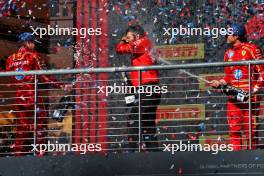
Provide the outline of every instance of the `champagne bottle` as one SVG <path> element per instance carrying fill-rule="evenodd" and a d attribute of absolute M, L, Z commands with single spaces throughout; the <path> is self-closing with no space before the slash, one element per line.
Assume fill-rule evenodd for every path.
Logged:
<path fill-rule="evenodd" d="M 131 106 L 135 104 L 136 102 L 136 97 L 134 93 L 132 92 L 126 92 L 125 97 L 125 101 L 127 106 Z M 125 87 L 132 86 L 131 82 L 128 77 L 126 73 L 124 72 L 122 72 L 122 76 L 124 85 Z"/>
<path fill-rule="evenodd" d="M 54 111 L 52 115 L 52 118 L 57 121 L 62 122 L 64 118 L 65 114 L 66 115 L 68 111 L 68 108 L 73 104 L 69 101 L 71 101 L 71 97 L 69 95 L 65 95 L 67 96 L 64 96 L 60 99 L 59 104 Z"/>
<path fill-rule="evenodd" d="M 249 98 L 249 96 L 247 92 L 242 90 L 242 89 L 237 88 L 233 86 L 227 85 L 221 85 L 220 88 L 227 96 L 230 96 L 235 100 L 239 102 L 246 102 Z"/>

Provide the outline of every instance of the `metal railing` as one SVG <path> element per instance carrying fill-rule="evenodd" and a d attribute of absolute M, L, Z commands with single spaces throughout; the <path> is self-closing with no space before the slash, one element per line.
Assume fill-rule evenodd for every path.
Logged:
<path fill-rule="evenodd" d="M 40 143 L 48 143 L 58 144 L 64 141 L 69 145 L 77 144 L 77 154 L 81 149 L 81 144 L 101 144 L 103 152 L 107 152 L 154 151 L 162 151 L 165 144 L 183 143 L 188 144 L 229 143 L 230 124 L 228 124 L 226 104 L 228 103 L 227 96 L 207 86 L 202 91 L 199 87 L 204 78 L 196 73 L 204 74 L 202 68 L 221 68 L 231 66 L 243 66 L 248 67 L 248 74 L 252 75 L 252 69 L 254 65 L 264 64 L 262 60 L 256 61 L 204 63 L 173 65 L 161 65 L 145 67 L 121 67 L 77 69 L 47 70 L 41 70 L 22 72 L 0 72 L 1 79 L 17 76 L 33 76 L 34 81 L 25 83 L 21 81 L 15 84 L 10 80 L 0 84 L 0 94 L 2 94 L 0 106 L 1 121 L 10 120 L 1 124 L 1 155 L 11 155 L 16 154 L 25 145 L 30 148 Z M 127 108 L 124 99 L 124 93 L 112 93 L 107 96 L 99 91 L 98 86 L 112 86 L 116 83 L 122 85 L 123 79 L 116 75 L 120 72 L 126 72 L 137 71 L 139 75 L 139 86 L 141 86 L 141 75 L 144 71 L 158 69 L 160 73 L 160 86 L 167 86 L 168 92 L 161 94 L 161 98 L 146 96 L 138 92 L 138 103 Z M 252 144 L 253 138 L 259 141 L 263 141 L 262 129 L 252 128 L 252 120 L 246 122 L 240 122 L 241 129 L 235 132 L 240 133 L 242 149 L 252 149 L 264 147 L 260 142 Z M 74 85 L 71 92 L 61 91 L 57 88 L 51 88 L 45 85 L 54 83 L 39 82 L 38 78 L 42 75 L 62 75 L 67 77 L 58 79 L 60 83 L 71 84 L 68 77 L 75 77 Z M 154 101 L 159 98 L 161 102 L 156 112 L 155 126 L 145 126 L 150 122 L 154 119 L 144 119 L 148 117 L 143 103 L 147 101 Z M 253 118 L 252 111 L 263 111 L 261 106 L 252 108 L 254 103 L 250 97 L 247 105 L 243 110 L 249 112 L 249 119 Z M 62 107 L 58 109 L 67 111 L 59 122 L 51 118 L 58 105 Z M 71 104 L 67 108 L 63 107 L 63 102 L 58 100 L 66 94 L 68 98 L 66 102 Z M 261 113 L 254 122 L 258 126 L 263 126 Z M 42 155 L 35 151 L 25 151 L 20 154 L 33 154 Z M 146 148 L 146 143 L 157 143 L 154 148 Z M 54 135 L 61 132 L 62 128 L 66 132 L 63 137 Z M 132 119 L 137 126 L 129 125 L 134 114 L 138 119 Z M 109 79 L 101 78 L 99 74 L 106 74 Z M 33 89 L 25 89 L 24 85 L 32 85 Z M 253 85 L 250 75 L 249 77 L 249 86 Z M 249 88 L 249 97 L 254 96 Z M 19 144 L 23 144 L 21 148 L 16 151 Z M 23 117 L 32 114 L 33 110 L 33 117 Z M 50 154 L 66 153 L 67 152 L 56 152 Z M 29 132 L 34 135 L 22 135 Z M 23 99 L 22 103 L 14 100 Z M 153 134 L 146 133 L 149 129 Z M 153 115 L 153 110 L 148 113 Z M 261 99 L 257 103 L 262 104 Z M 249 134 L 245 136 L 247 129 Z M 23 106 L 22 110 L 17 108 Z M 258 96 L 262 96 L 261 91 Z M 34 99 L 33 104 L 30 99 Z M 66 123 L 66 118 L 70 119 Z M 86 153 L 90 150 L 86 148 Z M 129 139 L 132 135 L 133 140 Z M 252 136 L 252 130 L 255 135 Z M 40 116 L 41 112 L 45 112 Z M 136 148 L 130 146 L 137 146 Z"/>

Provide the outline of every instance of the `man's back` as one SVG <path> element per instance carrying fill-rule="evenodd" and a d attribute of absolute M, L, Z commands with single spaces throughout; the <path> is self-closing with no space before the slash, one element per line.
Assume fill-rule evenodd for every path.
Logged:
<path fill-rule="evenodd" d="M 8 57 L 7 61 L 6 62 L 6 71 L 18 71 L 16 72 L 35 70 L 36 68 L 36 63 L 37 53 L 35 52 L 30 51 L 23 47 L 22 47 L 15 53 Z M 29 82 L 33 82 L 34 78 L 33 76 L 29 75 L 27 76 L 20 75 L 12 77 L 12 80 L 17 83 Z"/>

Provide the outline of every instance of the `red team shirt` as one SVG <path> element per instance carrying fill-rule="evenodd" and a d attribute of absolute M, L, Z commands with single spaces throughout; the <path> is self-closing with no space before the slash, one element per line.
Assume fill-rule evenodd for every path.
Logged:
<path fill-rule="evenodd" d="M 229 49 L 225 52 L 224 59 L 225 62 L 240 61 L 256 60 L 263 59 L 262 53 L 260 48 L 254 44 L 248 43 L 242 43 L 236 46 L 235 46 L 231 49 Z M 247 92 L 249 91 L 249 76 L 248 72 L 249 72 L 248 66 L 227 66 L 229 67 L 225 67 L 225 75 L 223 79 L 229 84 L 232 86 L 239 88 Z M 252 82 L 251 87 L 253 92 L 254 87 L 255 88 L 259 88 L 263 87 L 264 73 L 264 69 L 263 65 L 252 65 L 252 71 L 251 69 L 252 78 Z"/>
<path fill-rule="evenodd" d="M 150 55 L 149 53 L 152 47 L 151 41 L 146 37 L 141 38 L 141 39 L 131 42 L 127 44 L 126 43 L 122 44 L 122 43 L 117 44 L 116 48 L 116 52 L 120 54 L 129 54 L 129 53 L 133 55 L 131 62 L 132 67 L 133 66 L 148 66 L 155 65 L 155 61 L 154 60 Z M 153 83 L 157 83 L 159 82 L 158 75 L 158 71 L 156 70 L 150 70 L 146 71 L 142 71 L 142 80 L 141 84 Z M 139 78 L 138 71 L 132 71 L 130 75 L 131 81 L 133 86 L 139 86 L 138 82 Z"/>
<path fill-rule="evenodd" d="M 17 71 L 17 72 L 21 71 L 40 70 L 45 70 L 46 66 L 44 62 L 39 56 L 37 52 L 33 51 L 31 51 L 23 47 L 19 49 L 19 51 L 10 56 L 9 57 L 6 62 L 6 71 Z M 23 83 L 23 86 L 27 86 L 32 87 L 29 85 L 35 86 L 32 84 L 28 84 L 28 85 L 25 83 L 34 83 L 34 75 L 29 75 L 25 76 L 21 75 L 16 76 L 12 77 L 12 82 L 17 83 Z M 61 85 L 62 84 L 56 83 L 56 79 L 53 78 L 49 76 L 44 75 L 40 75 L 39 77 L 41 82 L 50 83 L 54 83 L 55 88 L 56 87 L 60 87 Z"/>

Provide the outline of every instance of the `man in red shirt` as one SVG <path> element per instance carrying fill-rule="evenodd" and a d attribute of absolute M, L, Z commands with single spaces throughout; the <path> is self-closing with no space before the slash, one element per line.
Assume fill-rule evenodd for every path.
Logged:
<path fill-rule="evenodd" d="M 135 25 L 136 26 L 131 26 L 126 30 L 126 34 L 116 46 L 116 52 L 119 54 L 132 54 L 131 63 L 132 66 L 150 66 L 156 64 L 155 60 L 150 56 L 150 52 L 152 45 L 145 32 L 141 26 Z M 154 93 L 150 96 L 145 93 L 141 93 L 141 105 L 142 135 L 142 140 L 146 145 L 147 150 L 157 150 L 158 146 L 155 123 L 157 106 L 159 105 L 161 96 L 160 93 Z M 141 82 L 139 86 L 139 82 L 139 75 L 138 71 L 131 71 L 130 76 L 131 85 L 137 88 L 140 86 L 153 86 L 151 87 L 159 86 L 158 70 L 149 70 L 141 72 Z M 138 142 L 138 106 L 133 106 L 128 126 L 130 130 L 129 143 L 130 141 L 130 148 L 137 149 L 138 147 L 137 140 Z"/>
<path fill-rule="evenodd" d="M 34 133 L 36 133 L 37 140 L 36 144 L 40 144 L 45 142 L 44 138 L 45 136 L 47 124 L 47 115 L 45 106 L 42 98 L 40 97 L 37 98 L 37 127 L 35 132 L 34 129 L 34 93 L 35 95 L 34 86 L 35 88 L 34 79 L 34 75 L 18 75 L 11 78 L 13 83 L 16 87 L 17 90 L 16 95 L 16 102 L 15 111 L 17 119 L 16 120 L 16 137 L 14 149 L 15 151 L 15 155 L 18 156 L 30 153 L 33 148 L 31 145 L 33 142 Z M 25 32 L 25 33 L 20 34 L 19 39 L 23 44 L 21 48 L 15 53 L 8 57 L 6 64 L 6 71 L 20 71 L 41 70 L 46 69 L 45 63 L 34 49 L 35 49 L 35 37 L 30 33 Z M 58 83 L 56 79 L 49 76 L 44 75 L 40 75 L 37 79 L 41 82 L 49 83 L 57 88 L 68 89 L 70 85 L 65 85 Z"/>
<path fill-rule="evenodd" d="M 249 114 L 249 102 L 241 102 L 237 100 L 230 96 L 228 100 L 227 109 L 227 116 L 229 127 L 230 143 L 233 144 L 234 150 L 241 150 L 243 145 L 242 141 L 242 134 L 245 133 L 247 141 L 247 147 L 249 147 L 249 139 L 250 135 L 249 128 L 250 119 Z M 263 58 L 261 50 L 259 47 L 251 43 L 246 42 L 246 31 L 243 25 L 235 23 L 230 26 L 233 30 L 233 35 L 227 36 L 227 42 L 233 46 L 225 52 L 224 59 L 225 62 L 238 61 L 257 60 Z M 220 80 L 216 80 L 212 81 L 212 85 L 214 88 L 218 88 L 223 85 L 229 85 L 235 87 L 249 93 L 249 74 L 248 66 L 231 66 L 229 67 L 225 67 L 225 76 Z M 256 149 L 257 140 L 256 137 L 256 116 L 258 115 L 259 101 L 260 97 L 258 95 L 259 90 L 263 87 L 264 69 L 262 65 L 252 65 L 251 78 L 252 82 L 250 87 L 252 94 L 251 101 L 252 99 L 252 149 Z"/>

